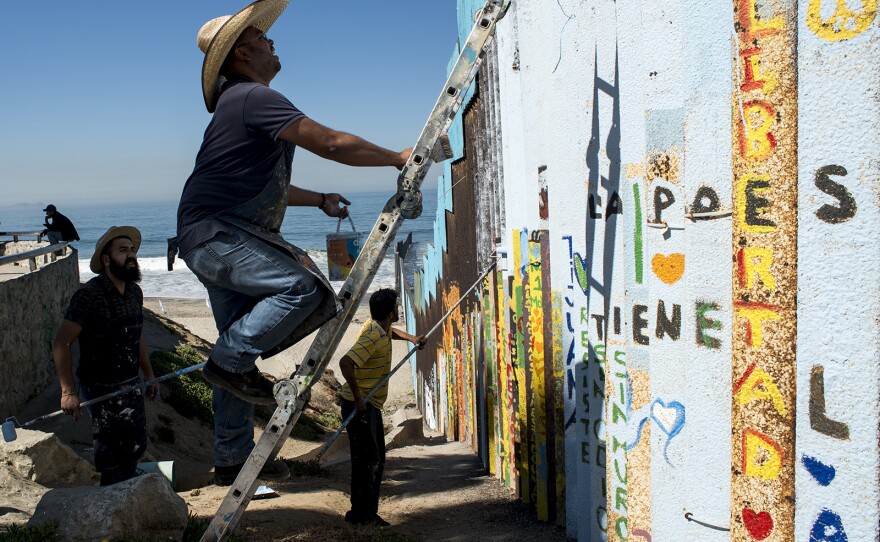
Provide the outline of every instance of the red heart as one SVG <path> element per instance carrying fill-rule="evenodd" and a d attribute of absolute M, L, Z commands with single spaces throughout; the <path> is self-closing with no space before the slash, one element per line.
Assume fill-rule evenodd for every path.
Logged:
<path fill-rule="evenodd" d="M 765 511 L 757 513 L 746 507 L 742 512 L 742 516 L 745 526 L 752 537 L 756 540 L 763 540 L 768 537 L 774 526 L 773 520 L 769 513 Z"/>

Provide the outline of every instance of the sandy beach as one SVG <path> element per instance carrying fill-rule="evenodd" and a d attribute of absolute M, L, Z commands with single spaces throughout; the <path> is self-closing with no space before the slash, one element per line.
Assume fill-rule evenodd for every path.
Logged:
<path fill-rule="evenodd" d="M 211 311 L 205 299 L 183 298 L 144 298 L 144 307 L 177 323 L 194 335 L 212 344 L 216 341 L 218 334 Z M 282 353 L 265 360 L 260 359 L 257 363 L 260 370 L 277 378 L 288 377 L 295 371 L 296 367 L 305 356 L 317 332 Z M 412 372 L 408 363 L 391 378 L 388 398 L 384 410 L 389 415 L 413 400 L 413 387 Z M 339 368 L 339 360 L 355 342 L 364 323 L 369 317 L 369 308 L 366 299 L 359 307 L 355 315 L 328 366 L 342 384 L 343 380 Z M 396 365 L 408 352 L 412 345 L 406 341 L 393 341 L 392 366 Z M 403 328 L 402 320 L 397 326 Z"/>

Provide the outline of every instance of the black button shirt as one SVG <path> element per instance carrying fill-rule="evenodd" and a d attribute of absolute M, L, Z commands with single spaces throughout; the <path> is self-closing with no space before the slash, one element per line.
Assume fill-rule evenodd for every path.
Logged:
<path fill-rule="evenodd" d="M 129 380 L 138 376 L 141 333 L 143 326 L 143 294 L 141 288 L 134 282 L 126 283 L 124 294 L 120 294 L 106 274 L 102 274 L 85 283 L 73 296 L 64 318 L 83 326 L 78 338 L 80 349 L 80 360 L 77 372 L 81 385 L 100 384 L 115 384 Z"/>

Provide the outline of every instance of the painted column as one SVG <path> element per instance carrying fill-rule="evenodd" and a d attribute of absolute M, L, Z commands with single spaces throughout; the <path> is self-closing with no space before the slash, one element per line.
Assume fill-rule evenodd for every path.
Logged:
<path fill-rule="evenodd" d="M 801 0 L 799 6 L 798 51 L 799 128 L 797 415 L 795 540 L 823 542 L 872 541 L 880 539 L 880 458 L 878 426 L 880 411 L 880 342 L 876 319 L 880 311 L 877 272 L 880 267 L 880 247 L 876 235 L 880 221 L 880 102 L 877 95 L 880 78 L 880 31 L 876 0 L 864 0 L 856 10 L 857 2 Z"/>
<path fill-rule="evenodd" d="M 794 535 L 795 344 L 797 339 L 796 299 L 797 287 L 797 150 L 796 7 L 793 2 L 759 3 L 754 0 L 734 0 L 737 49 L 731 62 L 736 77 L 731 98 L 733 145 L 733 251 L 736 261 L 733 283 L 732 443 L 732 464 L 730 526 L 732 540 L 790 541 Z"/>

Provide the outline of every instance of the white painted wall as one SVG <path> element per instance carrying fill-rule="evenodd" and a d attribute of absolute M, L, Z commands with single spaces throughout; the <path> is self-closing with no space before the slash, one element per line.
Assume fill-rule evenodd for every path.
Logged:
<path fill-rule="evenodd" d="M 503 143 L 489 155 L 501 163 L 506 231 L 500 244 L 508 251 L 522 240 L 516 231 L 548 230 L 552 288 L 562 302 L 561 343 L 564 372 L 566 532 L 579 540 L 726 541 L 732 524 L 749 540 L 880 541 L 880 332 L 880 274 L 880 31 L 876 1 L 782 0 L 758 4 L 755 27 L 774 18 L 796 20 L 797 112 L 783 111 L 797 126 L 796 171 L 797 209 L 774 209 L 775 213 L 797 213 L 797 235 L 784 239 L 782 247 L 797 263 L 796 373 L 795 435 L 794 480 L 779 481 L 773 493 L 794 498 L 794 522 L 733 504 L 731 474 L 741 466 L 739 441 L 731 436 L 735 386 L 742 375 L 733 375 L 733 302 L 739 241 L 733 235 L 734 163 L 744 68 L 749 61 L 735 35 L 743 30 L 730 3 L 697 0 L 522 0 L 515 2 L 496 32 L 497 87 L 486 93 Z M 538 168 L 545 165 L 550 220 L 538 218 Z M 769 80 L 781 64 L 765 56 L 752 67 Z M 693 217 L 694 205 L 707 205 L 715 197 L 716 216 Z M 845 4 L 853 6 L 838 25 L 821 25 Z M 620 199 L 620 214 L 607 215 L 614 190 Z M 592 394 L 594 381 L 605 387 L 605 402 Z M 759 384 L 756 407 L 771 400 Z M 595 316 L 606 318 L 608 334 L 600 333 Z M 671 323 L 658 324 L 660 302 Z M 614 329 L 615 307 L 621 311 L 620 331 Z M 624 477 L 614 471 L 614 461 L 627 466 Z M 817 394 L 818 374 L 824 376 L 824 394 Z M 614 439 L 627 443 L 628 453 L 614 446 Z M 460 10 L 473 9 L 474 2 L 461 1 Z M 615 402 L 627 416 L 615 418 Z M 772 322 L 764 327 L 765 334 L 775 333 Z M 595 460 L 604 444 L 603 464 Z"/>

